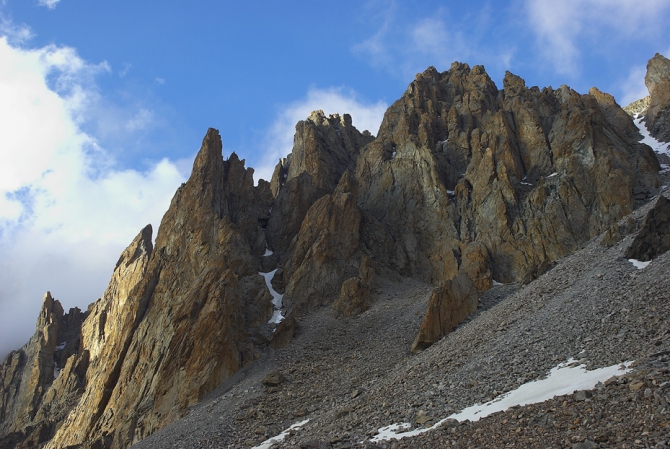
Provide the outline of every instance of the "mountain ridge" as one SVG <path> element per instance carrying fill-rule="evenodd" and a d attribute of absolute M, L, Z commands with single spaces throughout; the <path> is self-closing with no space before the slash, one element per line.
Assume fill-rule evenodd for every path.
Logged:
<path fill-rule="evenodd" d="M 219 132 L 209 128 L 188 181 L 178 189 L 151 245 L 151 226 L 144 228 L 120 258 L 105 294 L 84 313 L 71 309 L 65 347 L 58 349 L 53 325 L 64 317 L 61 305 L 47 294 L 35 336 L 23 349 L 11 353 L 2 365 L 2 433 L 19 447 L 38 444 L 48 447 L 128 447 L 180 418 L 218 386 L 271 351 L 286 346 L 312 313 L 334 313 L 349 321 L 376 307 L 378 286 L 404 277 L 433 287 L 432 294 L 416 301 L 425 308 L 411 348 L 417 353 L 427 349 L 477 310 L 483 296 L 497 282 L 527 284 L 607 230 L 612 246 L 633 230 L 616 223 L 660 192 L 659 162 L 649 147 L 639 143 L 641 137 L 630 116 L 608 95 L 594 89 L 583 96 L 568 88 L 527 88 L 522 78 L 507 72 L 500 91 L 482 68 L 455 62 L 448 71 L 440 73 L 432 67 L 417 76 L 404 95 L 388 109 L 376 138 L 355 129 L 348 114 L 327 116 L 318 110 L 297 125 L 293 153 L 278 164 L 270 182 L 253 183 L 253 172 L 234 153 L 224 160 Z M 259 273 L 277 270 L 271 285 L 283 295 L 283 321 L 276 325 L 268 322 L 273 314 L 272 297 Z M 663 105 L 663 80 L 654 77 L 650 105 Z M 649 67 L 661 74 L 666 60 L 657 54 Z M 61 371 L 54 381 L 48 377 L 54 369 Z"/>

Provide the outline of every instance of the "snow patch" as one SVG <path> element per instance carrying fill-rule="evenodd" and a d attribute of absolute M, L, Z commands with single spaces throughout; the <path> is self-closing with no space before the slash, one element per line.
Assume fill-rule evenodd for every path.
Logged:
<path fill-rule="evenodd" d="M 492 285 L 495 286 L 500 286 L 504 285 L 503 283 L 499 282 L 494 279 L 492 279 Z"/>
<path fill-rule="evenodd" d="M 545 401 L 555 396 L 570 394 L 578 390 L 593 389 L 598 382 L 603 382 L 612 377 L 629 372 L 632 362 L 627 362 L 621 365 L 615 365 L 590 371 L 586 370 L 584 364 L 576 366 L 573 358 L 553 368 L 545 379 L 527 383 L 512 391 L 502 395 L 489 402 L 482 405 L 477 404 L 445 418 L 430 427 L 417 429 L 409 431 L 402 431 L 412 428 L 411 424 L 407 423 L 395 424 L 378 429 L 378 434 L 370 440 L 376 442 L 407 437 L 412 437 L 440 427 L 445 422 L 450 419 L 476 421 L 491 414 L 502 411 L 517 405 L 521 406 Z"/>
<path fill-rule="evenodd" d="M 628 259 L 628 261 L 632 263 L 634 267 L 638 269 L 639 270 L 646 268 L 651 262 L 652 261 L 640 261 L 636 259 Z"/>
<path fill-rule="evenodd" d="M 283 299 L 283 295 L 278 293 L 273 287 L 271 281 L 275 274 L 277 270 L 276 269 L 266 273 L 259 272 L 259 275 L 263 276 L 267 287 L 273 297 L 272 302 L 275 308 L 272 316 L 268 322 L 270 324 L 279 324 L 284 318 L 281 312 L 282 303 Z"/>
<path fill-rule="evenodd" d="M 636 118 L 633 120 L 643 138 L 640 142 L 648 145 L 658 154 L 664 154 L 670 157 L 670 144 L 663 142 L 659 141 L 651 136 L 644 123 L 642 123 L 643 117 Z"/>
<path fill-rule="evenodd" d="M 521 183 L 523 185 L 530 186 L 534 185 L 532 183 L 522 182 Z"/>
<path fill-rule="evenodd" d="M 310 420 L 308 419 L 295 424 L 294 424 L 280 434 L 265 441 L 259 445 L 252 448 L 253 449 L 268 449 L 275 443 L 283 441 L 290 432 L 292 430 L 298 430 Z"/>
<path fill-rule="evenodd" d="M 61 369 L 59 368 L 58 367 L 56 363 L 54 366 L 54 379 L 57 379 L 60 373 Z"/>
<path fill-rule="evenodd" d="M 396 151 L 395 150 L 392 154 L 391 159 L 394 159 L 396 155 Z"/>
<path fill-rule="evenodd" d="M 59 344 L 55 347 L 55 350 L 63 350 L 65 347 L 67 343 L 68 342 L 63 342 Z"/>
<path fill-rule="evenodd" d="M 446 192 L 448 195 L 449 196 L 455 196 L 455 191 L 451 190 L 447 190 Z"/>
<path fill-rule="evenodd" d="M 549 178 L 559 175 L 557 174 L 559 173 L 555 172 L 546 177 Z"/>

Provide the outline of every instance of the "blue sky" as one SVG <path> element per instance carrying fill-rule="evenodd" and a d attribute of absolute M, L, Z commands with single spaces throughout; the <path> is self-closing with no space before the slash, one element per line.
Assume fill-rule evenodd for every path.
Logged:
<path fill-rule="evenodd" d="M 375 134 L 385 108 L 400 97 L 416 73 L 432 65 L 442 72 L 455 60 L 484 65 L 499 88 L 506 69 L 523 77 L 529 86 L 568 85 L 585 94 L 592 85 L 610 93 L 623 105 L 646 94 L 643 79 L 647 60 L 657 51 L 667 55 L 670 49 L 670 3 L 665 0 L 607 0 L 429 1 L 252 2 L 145 0 L 0 0 L 0 179 L 0 356 L 20 345 L 32 334 L 42 296 L 48 290 L 67 307 L 85 307 L 101 295 L 120 252 L 147 222 L 156 228 L 177 186 L 187 178 L 195 154 L 208 127 L 221 131 L 225 156 L 234 150 L 257 170 L 257 177 L 268 177 L 277 159 L 290 151 L 294 124 L 315 109 L 351 114 L 355 125 Z"/>

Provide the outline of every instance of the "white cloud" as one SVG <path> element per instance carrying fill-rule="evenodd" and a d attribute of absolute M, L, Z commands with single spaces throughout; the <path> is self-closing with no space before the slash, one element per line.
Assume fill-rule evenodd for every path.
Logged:
<path fill-rule="evenodd" d="M 392 51 L 387 42 L 391 33 L 391 28 L 396 12 L 396 3 L 393 1 L 381 1 L 368 3 L 367 8 L 369 10 L 375 9 L 378 13 L 370 19 L 373 21 L 380 22 L 377 31 L 367 39 L 352 46 L 352 52 L 362 58 L 367 60 L 372 66 L 388 68 L 393 62 L 393 56 Z"/>
<path fill-rule="evenodd" d="M 155 120 L 153 112 L 145 108 L 141 108 L 131 119 L 127 121 L 125 128 L 130 131 L 135 131 L 147 129 Z"/>
<path fill-rule="evenodd" d="M 3 128 L 0 134 L 0 252 L 0 358 L 10 349 L 20 347 L 32 333 L 44 292 L 48 290 L 68 308 L 76 305 L 83 309 L 102 294 L 119 254 L 145 224 L 152 223 L 156 232 L 160 220 L 183 177 L 174 163 L 167 160 L 151 163 L 146 171 L 118 168 L 112 155 L 99 146 L 95 137 L 82 131 L 81 126 L 87 112 L 99 97 L 94 80 L 96 75 L 110 70 L 107 64 L 90 64 L 80 58 L 72 48 L 51 46 L 38 49 L 23 49 L 11 46 L 6 37 L 0 37 L 0 119 Z M 151 111 L 141 109 L 126 126 L 139 129 L 151 120 Z"/>
<path fill-rule="evenodd" d="M 528 21 L 537 39 L 537 43 L 542 55 L 553 64 L 555 71 L 576 77 L 579 73 L 580 48 L 585 48 L 583 40 L 588 40 L 592 47 L 616 45 L 617 39 L 626 38 L 654 37 L 661 26 L 667 26 L 663 12 L 670 9 L 670 4 L 665 0 L 639 0 L 634 2 L 627 0 L 564 0 L 560 2 L 548 2 L 544 0 L 525 0 L 525 8 Z"/>
<path fill-rule="evenodd" d="M 42 6 L 44 6 L 50 9 L 54 9 L 59 2 L 61 0 L 39 0 L 39 4 Z"/>
<path fill-rule="evenodd" d="M 29 27 L 22 25 L 17 25 L 13 22 L 0 14 L 0 36 L 4 36 L 12 45 L 20 45 L 26 42 L 32 38 L 33 34 Z M 4 7 L 4 2 L 2 4 Z"/>
<path fill-rule="evenodd" d="M 353 124 L 359 131 L 369 130 L 372 134 L 376 134 L 388 105 L 381 101 L 373 104 L 365 103 L 358 99 L 355 92 L 341 88 L 318 89 L 312 88 L 308 92 L 306 97 L 287 106 L 278 114 L 265 139 L 265 145 L 266 149 L 261 159 L 258 161 L 254 176 L 256 180 L 261 179 L 270 180 L 275 167 L 279 159 L 289 154 L 292 149 L 296 123 L 307 118 L 312 111 L 322 109 L 326 115 L 337 113 L 341 115 L 346 113 L 351 115 Z"/>
<path fill-rule="evenodd" d="M 120 78 L 124 78 L 130 71 L 132 67 L 132 64 L 128 63 L 124 63 L 123 66 L 123 67 L 118 73 L 118 75 Z"/>
<path fill-rule="evenodd" d="M 428 15 L 416 17 L 407 10 L 403 10 L 394 2 L 387 2 L 388 6 L 383 13 L 372 17 L 370 22 L 376 31 L 368 38 L 352 46 L 353 53 L 373 66 L 382 68 L 402 79 L 412 79 L 417 72 L 422 72 L 429 66 L 434 66 L 440 70 L 447 70 L 454 61 L 468 62 L 476 64 L 486 59 L 498 68 L 507 69 L 515 50 L 513 44 L 497 42 L 493 46 L 490 41 L 482 45 L 483 38 L 492 30 L 490 8 L 484 7 L 464 17 L 453 17 L 447 8 L 440 8 Z"/>

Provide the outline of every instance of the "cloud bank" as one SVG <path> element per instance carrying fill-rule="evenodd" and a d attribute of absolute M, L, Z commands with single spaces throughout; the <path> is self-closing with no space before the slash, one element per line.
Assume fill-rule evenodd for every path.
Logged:
<path fill-rule="evenodd" d="M 633 2 L 626 0 L 566 0 L 559 2 L 548 2 L 544 0 L 526 0 L 524 6 L 528 23 L 535 35 L 537 45 L 544 58 L 551 63 L 557 72 L 572 76 L 579 75 L 580 58 L 582 54 L 580 48 L 606 48 L 616 44 L 621 38 L 654 38 L 660 27 L 666 26 L 664 13 L 670 9 L 670 4 L 665 0 L 641 0 Z"/>
<path fill-rule="evenodd" d="M 72 48 L 52 46 L 36 49 L 25 49 L 11 44 L 6 36 L 0 38 L 0 121 L 3 129 L 0 138 L 0 309 L 0 357 L 25 343 L 32 334 L 43 295 L 48 289 L 67 308 L 77 306 L 84 308 L 102 294 L 120 253 L 145 224 L 152 223 L 156 230 L 175 190 L 184 179 L 174 162 L 165 159 L 148 163 L 145 171 L 117 167 L 113 156 L 99 146 L 95 138 L 82 130 L 87 111 L 99 97 L 95 84 L 95 77 L 110 70 L 106 63 L 91 64 L 81 59 Z M 126 126 L 138 128 L 151 119 L 151 112 L 141 110 Z"/>
<path fill-rule="evenodd" d="M 50 9 L 54 9 L 59 2 L 61 0 L 39 0 L 39 5 L 44 6 Z"/>

